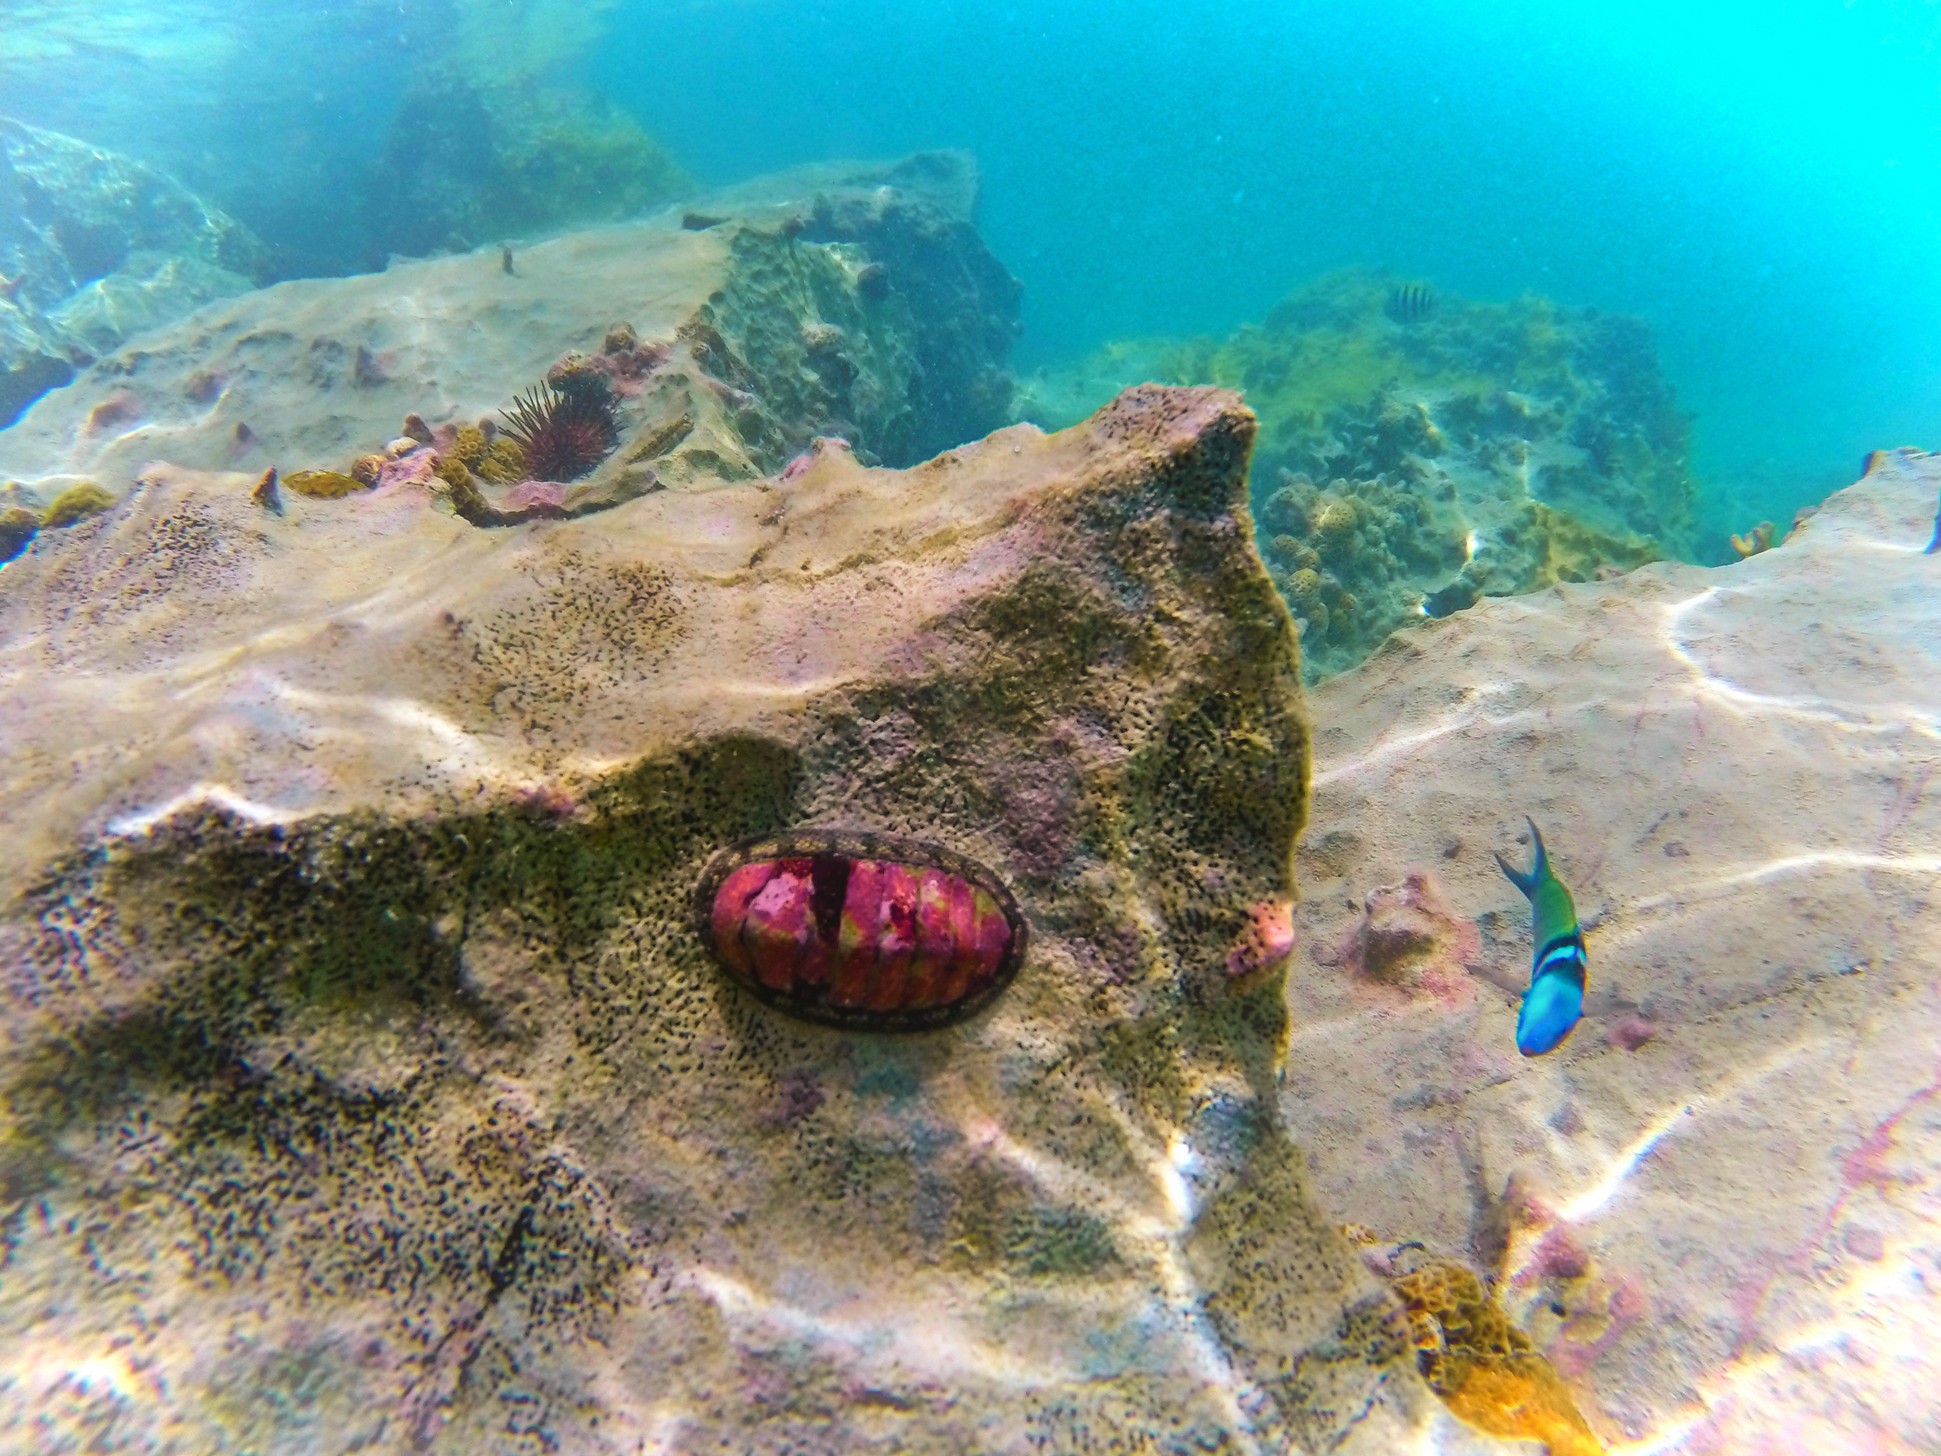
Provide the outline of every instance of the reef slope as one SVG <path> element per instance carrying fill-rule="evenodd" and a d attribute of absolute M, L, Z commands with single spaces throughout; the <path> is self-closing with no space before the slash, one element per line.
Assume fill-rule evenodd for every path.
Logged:
<path fill-rule="evenodd" d="M 1422 1386 L 1397 1306 L 1306 1194 L 1304 1164 L 1277 1117 L 1291 849 L 1306 812 L 1307 730 L 1293 627 L 1255 553 L 1243 500 L 1253 418 L 1230 393 L 1143 388 L 1056 437 L 1021 425 L 902 473 L 829 450 L 785 480 L 655 492 L 597 516 L 478 532 L 409 492 L 253 505 L 249 477 L 155 469 L 114 509 L 34 542 L 0 591 L 7 779 L 4 1053 L 7 1276 L 0 1290 L 0 1446 L 148 1451 L 1391 1451 L 1439 1430 L 1448 1450 L 1475 1449 Z M 808 1027 L 747 997 L 711 965 L 690 926 L 689 891 L 718 846 L 796 824 L 840 825 L 941 841 L 1005 879 L 1033 930 L 1027 963 L 990 1010 L 945 1032 L 891 1038 Z"/>
<path fill-rule="evenodd" d="M 1726 568 L 1651 565 L 1618 580 L 1498 601 L 1399 633 L 1368 663 L 1315 689 L 1315 810 L 1300 856 L 1302 949 L 1289 979 L 1295 1032 L 1283 1105 L 1329 1206 L 1391 1239 L 1416 1238 L 1503 1276 L 1507 1306 L 1564 1375 L 1599 1432 L 1665 1451 L 1932 1450 L 1940 1376 L 1932 1302 L 1941 1180 L 1941 901 L 1941 558 L 1920 554 L 1933 531 L 1941 458 L 1899 451 L 1829 502 L 1781 547 Z M 1523 814 L 1534 816 L 1586 922 L 1593 1012 L 1556 1054 L 1525 1062 L 1514 1047 L 1515 992 L 1529 981 L 1528 907 L 1491 860 L 1495 849 L 1522 863 Z"/>

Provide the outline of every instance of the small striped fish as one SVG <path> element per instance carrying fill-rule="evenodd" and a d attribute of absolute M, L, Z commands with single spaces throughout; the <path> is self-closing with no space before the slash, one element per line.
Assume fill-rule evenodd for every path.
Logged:
<path fill-rule="evenodd" d="M 1418 282 L 1390 287 L 1383 310 L 1389 318 L 1397 323 L 1410 324 L 1424 321 L 1433 315 L 1436 305 L 1435 293 L 1426 285 Z"/>
<path fill-rule="evenodd" d="M 1534 848 L 1532 867 L 1527 874 L 1519 873 L 1498 853 L 1495 857 L 1504 874 L 1529 898 L 1532 908 L 1533 963 L 1530 985 L 1523 995 L 1516 1028 L 1517 1049 L 1526 1057 L 1541 1055 L 1557 1048 L 1569 1035 L 1582 1015 L 1587 973 L 1586 951 L 1572 896 L 1550 867 L 1543 841 L 1533 821 L 1527 819 Z"/>

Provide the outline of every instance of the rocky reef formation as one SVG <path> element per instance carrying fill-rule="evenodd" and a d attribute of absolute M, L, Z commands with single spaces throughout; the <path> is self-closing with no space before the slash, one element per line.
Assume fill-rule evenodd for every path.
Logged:
<path fill-rule="evenodd" d="M 1003 362 L 1016 326 L 1018 286 L 984 248 L 973 227 L 977 173 L 966 154 L 940 152 L 886 165 L 822 166 L 768 178 L 708 201 L 707 211 L 563 236 L 518 253 L 484 252 L 400 265 L 378 275 L 292 282 L 212 306 L 98 362 L 75 386 L 45 400 L 0 439 L 0 472 L 23 482 L 3 504 L 30 509 L 81 478 L 119 493 L 156 457 L 189 468 L 355 473 L 356 463 L 398 441 L 453 446 L 465 425 L 494 427 L 517 396 L 542 380 L 597 376 L 617 399 L 613 449 L 578 487 L 582 498 L 609 502 L 697 479 L 757 479 L 828 437 L 871 462 L 907 465 L 993 429 L 1008 414 L 1009 378 Z"/>
<path fill-rule="evenodd" d="M 1307 743 L 1294 630 L 1253 549 L 1244 496 L 1253 418 L 1230 393 L 1148 388 L 1055 437 L 1020 425 L 901 473 L 829 449 L 780 479 L 651 492 L 597 515 L 479 532 L 408 486 L 265 502 L 258 477 L 155 467 L 113 508 L 34 542 L 0 589 L 9 839 L 3 877 L 6 1280 L 0 1283 L 0 1445 L 115 1442 L 125 1450 L 1142 1452 L 1172 1446 L 1387 1453 L 1416 1438 L 1477 1450 L 1420 1382 L 1404 1310 L 1313 1203 L 1279 1113 L 1295 838 L 1305 818 Z M 931 1033 L 817 1027 L 754 999 L 716 966 L 693 918 L 695 884 L 724 845 L 802 826 L 933 841 L 1003 881 L 1031 934 L 1017 977 L 976 1017 Z M 669 239 L 725 258 L 711 231 Z"/>
<path fill-rule="evenodd" d="M 261 244 L 245 227 L 150 167 L 83 142 L 0 117 L 0 429 L 13 422 L 34 399 L 71 381 L 75 372 L 137 332 L 174 320 L 206 301 L 246 291 L 263 275 L 267 257 Z"/>
<path fill-rule="evenodd" d="M 1065 375 L 1033 381 L 1021 393 L 1022 416 L 1053 424 L 1078 399 L 1140 379 L 1241 388 L 1263 421 L 1253 489 L 1264 554 L 1301 625 L 1309 675 L 1324 676 L 1362 661 L 1388 633 L 1411 618 L 1460 610 L 1483 596 L 1519 594 L 1692 553 L 1694 486 L 1687 467 L 1688 425 L 1660 371 L 1642 322 L 1528 296 L 1503 305 L 1460 301 L 1375 272 L 1352 270 L 1324 277 L 1286 297 L 1263 321 L 1224 340 L 1120 344 Z"/>
<path fill-rule="evenodd" d="M 1941 584 L 1932 539 L 1941 457 L 1891 451 L 1774 547 L 1724 568 L 1655 563 L 1619 579 L 1497 601 L 1398 633 L 1370 661 L 1309 693 L 1316 726 L 1315 805 L 1298 861 L 1303 892 L 1290 994 L 1295 1036 L 1283 1101 L 1325 1205 L 1375 1232 L 1365 1250 L 1426 1242 L 1430 1266 L 1463 1261 L 1554 1368 L 1594 1431 L 1640 1449 L 1743 1451 L 1919 1450 L 1929 1441 L 1941 1368 L 1931 1327 L 1941 1164 L 1941 949 L 1934 888 L 1941 869 Z M 1528 910 L 1490 855 L 1510 851 L 1531 814 L 1587 926 L 1590 1014 L 1559 1051 L 1530 1060 L 1515 1051 L 1516 1001 L 1529 976 Z M 1502 1382 L 1524 1353 L 1449 1275 L 1442 1290 L 1399 1291 L 1468 1329 L 1429 1351 L 1442 1358 L 1494 1328 Z M 1477 1395 L 1566 1421 L 1539 1380 L 1474 1387 Z"/>
<path fill-rule="evenodd" d="M 314 244 L 314 259 L 334 272 L 382 267 L 389 256 L 421 256 L 528 238 L 559 229 L 630 218 L 698 189 L 676 162 L 629 117 L 579 94 L 523 85 L 485 85 L 459 68 L 434 67 L 418 72 L 401 98 L 366 187 L 367 215 Z"/>

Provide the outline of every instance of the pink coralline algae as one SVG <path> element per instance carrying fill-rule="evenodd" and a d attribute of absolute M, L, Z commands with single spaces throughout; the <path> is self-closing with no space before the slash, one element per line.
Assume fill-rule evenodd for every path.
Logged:
<path fill-rule="evenodd" d="M 505 507 L 510 510 L 563 510 L 567 487 L 559 482 L 536 480 L 522 481 L 510 489 L 505 496 Z"/>
<path fill-rule="evenodd" d="M 436 453 L 429 445 L 417 449 L 385 461 L 379 471 L 376 488 L 381 491 L 393 491 L 412 486 L 429 487 L 435 477 Z"/>
<path fill-rule="evenodd" d="M 737 983 L 763 1001 L 806 1020 L 869 1031 L 917 1031 L 957 1022 L 987 1005 L 1015 976 L 1026 949 L 1027 926 L 1008 888 L 986 868 L 941 846 L 861 832 L 807 829 L 731 847 L 714 856 L 696 889 L 696 928 L 712 956 Z"/>
<path fill-rule="evenodd" d="M 794 481 L 809 470 L 817 461 L 830 451 L 853 451 L 849 442 L 838 437 L 817 436 L 813 439 L 809 449 L 791 459 L 780 474 L 780 479 L 783 483 Z"/>
<path fill-rule="evenodd" d="M 1654 1038 L 1658 1029 L 1655 1023 L 1641 1016 L 1632 1015 L 1614 1024 L 1607 1032 L 1607 1041 L 1612 1045 L 1626 1051 L 1635 1051 Z"/>
<path fill-rule="evenodd" d="M 1248 922 L 1227 954 L 1226 971 L 1230 977 L 1241 978 L 1281 963 L 1292 953 L 1296 939 L 1291 902 L 1281 900 L 1263 902 L 1252 907 L 1248 914 Z"/>

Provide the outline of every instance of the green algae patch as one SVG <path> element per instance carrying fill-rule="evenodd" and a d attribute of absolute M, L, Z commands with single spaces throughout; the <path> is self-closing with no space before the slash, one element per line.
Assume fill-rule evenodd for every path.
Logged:
<path fill-rule="evenodd" d="M 110 509 L 116 502 L 116 498 L 93 481 L 84 481 L 71 486 L 60 492 L 50 504 L 40 522 L 41 529 L 62 529 Z"/>
<path fill-rule="evenodd" d="M 351 475 L 331 470 L 299 470 L 282 477 L 282 484 L 294 493 L 313 499 L 338 499 L 367 488 L 363 482 Z"/>

